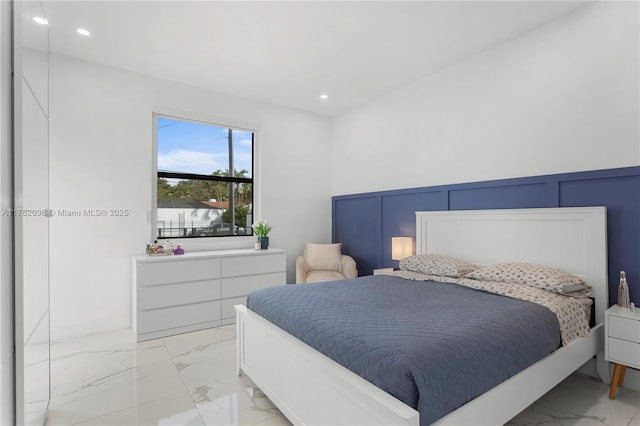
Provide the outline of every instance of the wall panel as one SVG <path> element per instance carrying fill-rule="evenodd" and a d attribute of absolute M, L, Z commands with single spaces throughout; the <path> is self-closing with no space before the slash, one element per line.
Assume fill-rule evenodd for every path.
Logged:
<path fill-rule="evenodd" d="M 443 200 L 443 191 L 423 192 L 412 192 L 399 194 L 392 193 L 381 197 L 382 211 L 382 222 L 383 224 L 380 244 L 382 259 L 391 259 L 391 238 L 395 236 L 411 236 L 415 235 L 415 217 L 414 212 L 421 210 L 442 210 Z"/>
<path fill-rule="evenodd" d="M 569 207 L 591 205 L 607 205 L 607 223 L 609 280 L 610 300 L 617 300 L 617 287 L 619 283 L 619 271 L 624 270 L 627 274 L 630 290 L 630 298 L 640 305 L 640 176 L 583 179 L 560 182 L 560 195 L 561 207 Z"/>
<path fill-rule="evenodd" d="M 482 187 L 467 189 L 463 188 L 459 189 L 453 189 L 449 191 L 449 210 L 456 210 L 486 209 L 503 208 L 523 208 L 540 207 L 546 204 L 545 183 L 528 183 L 497 186 Z"/>
<path fill-rule="evenodd" d="M 415 236 L 415 210 L 449 210 L 597 206 L 607 206 L 608 231 L 609 299 L 611 304 L 616 303 L 619 271 L 624 269 L 627 274 L 632 302 L 640 305 L 640 219 L 640 166 L 613 169 L 538 176 L 490 181 L 337 196 L 333 196 L 333 240 L 347 246 L 357 263 L 360 275 L 371 274 L 374 268 L 398 266 L 398 262 L 391 259 L 391 236 Z"/>
<path fill-rule="evenodd" d="M 380 218 L 380 198 L 376 196 L 368 197 L 353 197 L 335 200 L 333 201 L 333 218 L 340 217 L 340 227 L 333 226 L 333 242 L 343 242 L 342 252 L 358 259 L 358 268 L 363 270 L 360 274 L 370 273 L 379 263 L 379 247 L 381 223 Z"/>

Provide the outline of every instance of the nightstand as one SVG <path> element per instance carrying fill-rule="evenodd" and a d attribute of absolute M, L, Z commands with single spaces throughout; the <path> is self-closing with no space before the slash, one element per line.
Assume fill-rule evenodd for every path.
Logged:
<path fill-rule="evenodd" d="M 394 270 L 394 268 L 390 267 L 388 268 L 382 268 L 374 269 L 373 271 L 373 275 L 382 275 L 388 272 L 393 272 Z"/>
<path fill-rule="evenodd" d="M 640 369 L 640 311 L 637 307 L 635 312 L 614 305 L 607 310 L 605 314 L 605 360 L 615 363 L 614 372 L 612 378 L 609 396 L 610 400 L 614 398 L 618 387 L 622 386 L 626 367 L 636 368 Z"/>

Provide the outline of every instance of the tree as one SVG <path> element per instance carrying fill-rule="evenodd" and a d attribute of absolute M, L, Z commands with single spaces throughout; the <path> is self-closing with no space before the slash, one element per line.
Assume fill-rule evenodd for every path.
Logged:
<path fill-rule="evenodd" d="M 235 212 L 234 216 L 235 222 L 234 222 L 236 226 L 242 227 L 246 226 L 246 218 L 250 213 L 249 207 L 242 205 L 237 205 L 234 210 Z M 223 212 L 222 217 L 223 223 L 230 223 L 230 214 L 228 209 Z"/>
<path fill-rule="evenodd" d="M 215 199 L 220 202 L 226 202 L 230 201 L 229 194 L 233 195 L 234 214 L 235 224 L 238 226 L 245 226 L 247 216 L 251 213 L 253 189 L 251 184 L 243 183 L 234 183 L 220 182 L 197 179 L 185 179 L 180 181 L 173 185 L 164 178 L 158 178 L 157 183 L 157 198 L 158 202 L 173 200 L 189 200 L 206 201 L 211 199 Z M 230 177 L 229 169 L 222 170 L 218 169 L 211 174 L 211 176 Z M 248 172 L 245 168 L 241 170 L 234 170 L 234 177 L 247 177 Z M 228 209 L 223 212 L 222 219 L 224 223 L 231 223 L 230 218 L 230 214 Z"/>
<path fill-rule="evenodd" d="M 157 178 L 157 202 L 166 201 L 173 199 L 173 186 L 168 183 L 166 179 L 162 178 Z"/>
<path fill-rule="evenodd" d="M 215 190 L 217 195 L 216 199 L 219 201 L 229 201 L 229 197 L 230 191 L 233 195 L 235 204 L 240 205 L 252 204 L 252 194 L 251 185 L 243 183 L 238 183 L 234 184 L 218 182 Z M 218 169 L 212 173 L 213 176 L 230 177 L 229 169 L 222 170 Z M 234 170 L 234 177 L 247 177 L 248 172 L 246 169 L 238 170 Z M 230 185 L 234 187 L 232 191 L 229 190 Z"/>

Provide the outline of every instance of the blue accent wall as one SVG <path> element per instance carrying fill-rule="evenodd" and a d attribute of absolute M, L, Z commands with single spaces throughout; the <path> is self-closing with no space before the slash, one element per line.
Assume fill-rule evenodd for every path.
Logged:
<path fill-rule="evenodd" d="M 338 196 L 332 197 L 332 240 L 343 244 L 343 252 L 355 257 L 360 275 L 370 275 L 375 268 L 397 267 L 399 262 L 391 260 L 391 236 L 415 236 L 415 211 L 524 208 L 607 206 L 607 216 L 609 304 L 616 303 L 620 270 L 627 272 L 631 300 L 640 306 L 640 167 L 623 168 L 550 175 L 396 190 Z"/>

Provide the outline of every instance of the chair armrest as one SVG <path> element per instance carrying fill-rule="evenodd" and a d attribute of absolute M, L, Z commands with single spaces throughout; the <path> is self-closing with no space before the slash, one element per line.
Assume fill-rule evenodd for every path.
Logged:
<path fill-rule="evenodd" d="M 296 284 L 305 283 L 306 283 L 307 265 L 304 256 L 297 256 L 296 261 Z"/>
<path fill-rule="evenodd" d="M 348 279 L 357 277 L 358 273 L 356 264 L 355 260 L 351 257 L 347 255 L 342 255 L 342 274 Z"/>

